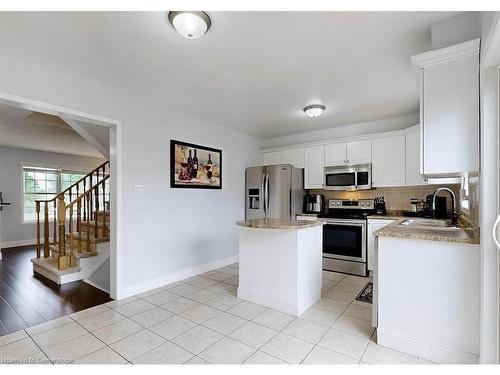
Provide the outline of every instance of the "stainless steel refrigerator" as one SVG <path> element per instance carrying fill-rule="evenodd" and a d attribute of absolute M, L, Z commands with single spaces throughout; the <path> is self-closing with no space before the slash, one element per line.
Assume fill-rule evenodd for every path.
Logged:
<path fill-rule="evenodd" d="M 251 167 L 246 169 L 246 208 L 245 215 L 246 219 L 274 218 L 277 219 L 295 219 L 295 215 L 302 212 L 304 192 L 303 183 L 303 169 L 296 168 L 288 164 L 276 165 L 257 167 Z"/>

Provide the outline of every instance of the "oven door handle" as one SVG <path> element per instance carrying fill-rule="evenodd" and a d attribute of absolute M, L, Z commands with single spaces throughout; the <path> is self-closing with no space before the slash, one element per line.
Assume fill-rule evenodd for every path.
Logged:
<path fill-rule="evenodd" d="M 324 221 L 326 225 L 333 225 L 352 226 L 366 227 L 366 222 L 362 222 L 344 221 L 331 221 L 325 220 L 327 221 Z"/>

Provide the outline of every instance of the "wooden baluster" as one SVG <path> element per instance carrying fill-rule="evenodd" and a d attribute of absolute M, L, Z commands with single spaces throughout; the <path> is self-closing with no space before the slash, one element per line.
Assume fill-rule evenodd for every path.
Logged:
<path fill-rule="evenodd" d="M 72 268 L 76 266 L 76 259 L 74 255 L 74 244 L 73 223 L 73 205 L 71 205 L 69 211 L 69 216 L 70 214 L 69 221 L 69 247 L 70 263 L 70 267 Z"/>
<path fill-rule="evenodd" d="M 40 237 L 40 202 L 38 201 L 35 202 L 36 210 L 36 250 L 37 258 L 39 259 L 41 254 Z"/>
<path fill-rule="evenodd" d="M 81 214 L 81 210 L 82 200 L 79 198 L 78 197 L 77 204 L 77 217 L 78 223 L 77 227 L 78 233 L 78 253 L 81 253 L 82 251 L 81 240 L 81 220 L 80 218 Z"/>
<path fill-rule="evenodd" d="M 87 220 L 86 209 L 86 202 L 84 199 L 83 206 L 83 220 L 85 221 Z M 83 194 L 86 190 L 86 179 L 84 179 L 83 184 Z M 85 199 L 85 196 L 84 197 Z"/>
<path fill-rule="evenodd" d="M 97 239 L 99 236 L 98 223 L 98 218 L 97 214 L 99 211 L 99 185 L 97 184 L 95 188 L 95 211 L 96 209 L 94 224 L 94 237 Z"/>
<path fill-rule="evenodd" d="M 59 247 L 58 268 L 60 270 L 65 270 L 67 267 L 67 261 L 65 249 L 65 234 L 66 212 L 66 205 L 64 199 L 64 195 L 61 195 L 58 200 L 58 210 L 57 215 L 59 227 L 59 244 L 58 249 Z"/>
<path fill-rule="evenodd" d="M 57 220 L 56 216 L 57 208 L 57 199 L 54 199 L 53 206 L 53 242 L 52 242 L 55 246 L 57 243 Z"/>
<path fill-rule="evenodd" d="M 106 183 L 105 185 L 106 181 L 105 179 L 102 184 L 102 188 L 103 206 L 103 211 L 106 211 Z M 107 215 L 103 214 L 103 227 L 102 234 L 103 232 L 103 237 L 108 237 L 108 234 L 106 224 L 106 216 Z"/>
<path fill-rule="evenodd" d="M 49 206 L 47 201 L 45 201 L 44 208 L 44 258 L 48 258 L 50 256 L 49 245 L 49 210 Z"/>
<path fill-rule="evenodd" d="M 92 217 L 94 216 L 93 204 L 92 195 L 90 197 L 89 203 L 90 201 L 89 214 L 90 212 L 90 217 Z M 91 189 L 92 189 L 93 183 L 93 176 L 94 175 L 90 174 L 90 182 L 89 189 Z M 92 194 L 92 190 L 91 190 L 91 194 Z M 88 219 L 91 220 L 90 218 Z"/>
<path fill-rule="evenodd" d="M 90 221 L 87 221 L 86 238 L 86 251 L 89 252 L 90 252 Z M 91 194 L 92 190 L 90 190 L 88 194 L 90 197 L 86 200 L 92 200 Z"/>

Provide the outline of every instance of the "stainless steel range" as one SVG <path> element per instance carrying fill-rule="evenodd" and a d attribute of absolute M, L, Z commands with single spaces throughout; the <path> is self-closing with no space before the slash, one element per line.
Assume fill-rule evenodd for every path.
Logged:
<path fill-rule="evenodd" d="M 328 201 L 328 206 L 327 211 L 323 214 L 318 215 L 318 219 L 326 223 L 323 227 L 323 269 L 333 271 L 363 276 L 368 276 L 367 265 L 367 216 L 374 213 L 374 200 L 348 200 L 334 199 Z"/>

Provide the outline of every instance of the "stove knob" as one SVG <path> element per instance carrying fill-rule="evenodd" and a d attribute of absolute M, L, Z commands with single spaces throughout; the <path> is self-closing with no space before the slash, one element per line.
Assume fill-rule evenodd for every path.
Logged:
<path fill-rule="evenodd" d="M 362 202 L 361 205 L 362 206 L 366 205 Z"/>

